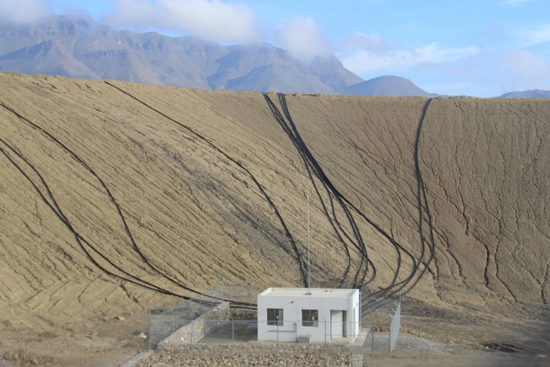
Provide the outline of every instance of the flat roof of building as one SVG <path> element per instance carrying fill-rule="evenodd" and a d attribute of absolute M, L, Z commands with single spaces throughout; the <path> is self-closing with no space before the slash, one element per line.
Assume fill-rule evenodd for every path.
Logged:
<path fill-rule="evenodd" d="M 274 297 L 283 296 L 296 296 L 324 298 L 346 298 L 351 297 L 354 293 L 359 291 L 356 289 L 346 289 L 324 288 L 268 288 L 258 295 L 260 296 Z"/>

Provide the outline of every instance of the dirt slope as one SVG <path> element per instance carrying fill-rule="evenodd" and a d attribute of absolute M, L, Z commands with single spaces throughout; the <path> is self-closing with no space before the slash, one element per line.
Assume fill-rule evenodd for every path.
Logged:
<path fill-rule="evenodd" d="M 144 347 L 131 333 L 145 330 L 147 310 L 176 303 L 178 298 L 139 286 L 120 277 L 180 295 L 191 296 L 221 283 L 299 286 L 303 284 L 298 257 L 288 233 L 303 256 L 307 244 L 306 175 L 302 160 L 260 93 L 210 91 L 42 76 L 0 74 L 0 347 L 7 359 L 64 364 L 103 363 L 100 356 L 109 353 L 122 360 L 121 354 Z M 438 98 L 429 102 L 420 136 L 419 162 L 434 230 L 435 259 L 408 298 L 409 330 L 477 345 L 493 337 L 534 346 L 533 353 L 550 347 L 543 335 L 548 332 L 547 305 L 550 300 L 550 215 L 548 211 L 550 168 L 550 102 L 542 100 Z M 427 99 L 310 95 L 287 95 L 288 108 L 302 138 L 334 186 L 344 197 L 417 259 L 421 258 L 414 151 L 418 128 Z M 359 251 L 351 245 L 349 257 L 322 209 L 331 199 L 321 190 L 320 197 L 311 193 L 312 286 L 337 286 L 351 264 L 343 286 L 353 286 L 353 275 L 362 268 Z M 385 238 L 355 212 L 356 222 L 377 275 L 364 292 L 382 289 L 393 280 L 398 264 L 395 250 Z M 405 280 L 413 268 L 413 259 L 404 257 L 396 280 Z M 426 325 L 425 316 L 437 316 L 438 326 Z M 353 229 L 343 223 L 343 232 L 350 233 Z M 337 219 L 346 214 L 336 207 Z"/>

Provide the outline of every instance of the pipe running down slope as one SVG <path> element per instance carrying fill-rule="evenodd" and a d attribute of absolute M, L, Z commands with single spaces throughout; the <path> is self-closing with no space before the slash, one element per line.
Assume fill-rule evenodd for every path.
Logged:
<path fill-rule="evenodd" d="M 353 288 L 363 289 L 376 278 L 376 267 L 369 258 L 368 251 L 356 221 L 354 214 L 367 223 L 384 237 L 392 245 L 396 252 L 396 268 L 393 279 L 390 284 L 368 295 L 363 301 L 363 316 L 386 304 L 392 296 L 408 294 L 422 277 L 433 259 L 435 251 L 435 242 L 431 217 L 426 196 L 426 191 L 421 172 L 418 155 L 422 126 L 432 99 L 428 100 L 423 109 L 416 136 L 414 157 L 417 185 L 418 211 L 419 215 L 418 224 L 421 246 L 420 257 L 416 258 L 340 193 L 327 176 L 303 140 L 293 120 L 284 94 L 278 93 L 278 98 L 283 114 L 267 94 L 263 95 L 278 124 L 288 136 L 300 155 L 309 179 L 313 183 L 314 189 L 320 201 L 322 209 L 348 257 L 348 263 L 339 286 L 340 288 L 348 277 L 351 265 L 351 258 L 350 247 L 354 247 L 360 254 L 360 264 L 355 273 L 351 275 Z M 397 279 L 401 270 L 402 255 L 408 256 L 413 264 L 410 274 L 398 283 Z M 353 233 L 347 233 L 336 214 L 336 206 L 344 213 L 347 222 Z M 424 211 L 427 218 L 429 241 L 426 241 L 423 231 Z M 316 182 L 320 182 L 321 188 L 329 198 L 330 208 L 326 207 L 319 187 Z"/>
<path fill-rule="evenodd" d="M 368 295 L 363 302 L 363 313 L 370 312 L 384 304 L 386 300 L 398 294 L 406 294 L 418 283 L 434 257 L 435 245 L 431 217 L 427 203 L 426 192 L 422 178 L 418 157 L 421 130 L 431 99 L 426 102 L 419 125 L 416 138 L 414 159 L 416 172 L 419 220 L 418 224 L 421 243 L 420 257 L 416 257 L 396 241 L 383 229 L 360 210 L 335 187 L 302 138 L 292 117 L 284 94 L 277 94 L 280 110 L 266 93 L 264 98 L 278 125 L 288 137 L 297 151 L 303 163 L 307 175 L 321 204 L 321 208 L 347 257 L 347 263 L 338 286 L 342 287 L 346 282 L 354 288 L 367 289 L 377 276 L 376 264 L 369 258 L 369 252 L 357 221 L 363 221 L 385 238 L 395 253 L 396 264 L 392 281 L 384 287 Z M 153 291 L 186 299 L 190 298 L 145 280 L 118 265 L 82 234 L 77 231 L 63 211 L 39 170 L 19 151 L 4 140 L 0 139 L 0 151 L 16 168 L 34 188 L 42 200 L 74 236 L 79 246 L 93 264 L 107 274 L 114 277 Z M 40 132 L 61 149 L 67 153 L 69 157 L 91 174 L 105 192 L 116 211 L 134 251 L 148 268 L 181 289 L 195 294 L 199 292 L 162 271 L 146 257 L 135 240 L 119 205 L 107 185 L 89 165 L 71 149 L 46 130 L 6 105 L 2 104 L 3 108 L 16 116 L 22 122 Z M 241 163 L 228 154 L 203 135 L 109 82 L 104 83 L 141 104 L 177 126 L 186 134 L 190 134 L 204 142 L 208 147 L 227 159 L 251 179 L 274 211 L 289 243 L 293 249 L 298 268 L 304 285 L 307 286 L 307 266 L 290 231 L 278 209 L 257 178 Z M 403 278 L 401 265 L 405 256 L 413 265 L 409 273 Z M 423 233 L 425 219 L 428 227 L 428 240 Z M 352 273 L 352 262 L 356 264 Z M 240 302 L 235 302 L 233 306 L 239 306 Z M 360 258 L 354 258 L 356 252 Z"/>

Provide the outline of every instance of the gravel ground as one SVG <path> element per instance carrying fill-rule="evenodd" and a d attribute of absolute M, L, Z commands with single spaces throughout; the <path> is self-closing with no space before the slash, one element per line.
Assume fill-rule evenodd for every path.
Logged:
<path fill-rule="evenodd" d="M 248 355 L 199 357 L 189 358 L 182 355 L 172 354 L 153 354 L 150 358 L 139 362 L 135 367 L 146 367 L 161 366 L 165 367 L 180 366 L 194 366 L 198 367 L 209 366 L 303 366 L 307 367 L 328 366 L 351 366 L 350 356 L 317 355 L 307 354 L 287 356 L 275 355 Z"/>

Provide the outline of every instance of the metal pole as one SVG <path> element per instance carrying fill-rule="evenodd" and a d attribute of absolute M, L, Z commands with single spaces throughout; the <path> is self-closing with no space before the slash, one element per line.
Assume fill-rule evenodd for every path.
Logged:
<path fill-rule="evenodd" d="M 311 272 L 310 263 L 310 223 L 309 192 L 309 176 L 307 179 L 307 212 L 308 230 L 307 234 L 308 236 L 307 240 L 308 246 L 308 276 L 307 280 L 308 284 L 308 294 L 311 294 L 310 283 L 310 270 Z"/>
<path fill-rule="evenodd" d="M 165 317 L 164 312 L 161 314 L 162 316 L 161 320 L 162 324 L 161 322 L 162 327 L 161 329 L 164 333 L 165 331 L 166 326 L 165 323 Z"/>
<path fill-rule="evenodd" d="M 362 293 L 360 290 L 359 295 L 359 318 L 360 322 L 359 324 L 361 327 L 362 315 Z"/>
<path fill-rule="evenodd" d="M 251 311 L 252 299 L 251 285 L 249 285 L 249 311 Z"/>
<path fill-rule="evenodd" d="M 152 348 L 151 343 L 151 312 L 149 309 L 149 336 L 148 334 L 149 342 L 149 350 L 150 352 Z"/>
<path fill-rule="evenodd" d="M 327 324 L 325 316 L 324 318 L 324 324 L 325 328 L 324 326 L 325 342 L 325 347 L 326 349 L 327 341 Z"/>
<path fill-rule="evenodd" d="M 224 300 L 224 278 L 222 278 L 222 300 L 221 300 L 223 304 Z"/>
<path fill-rule="evenodd" d="M 389 315 L 389 357 L 391 358 L 392 351 L 391 348 L 391 315 Z"/>
<path fill-rule="evenodd" d="M 372 341 L 372 355 L 374 358 L 374 315 L 372 318 L 372 331 L 371 335 Z"/>
<path fill-rule="evenodd" d="M 279 353 L 279 317 L 277 314 L 276 318 L 277 326 L 277 353 Z"/>
<path fill-rule="evenodd" d="M 234 321 L 232 317 L 232 352 L 234 352 L 234 333 L 235 319 Z"/>

